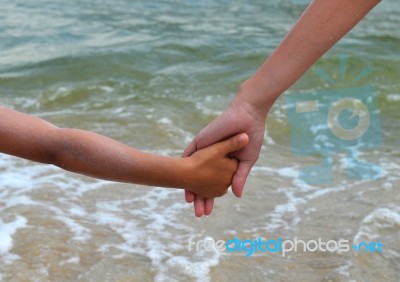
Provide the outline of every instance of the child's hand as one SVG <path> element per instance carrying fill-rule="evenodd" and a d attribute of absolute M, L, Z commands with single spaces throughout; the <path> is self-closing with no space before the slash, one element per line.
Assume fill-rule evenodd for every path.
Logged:
<path fill-rule="evenodd" d="M 189 157 L 184 159 L 189 168 L 187 177 L 183 177 L 186 179 L 186 189 L 204 198 L 210 198 L 219 197 L 225 194 L 231 183 L 238 166 L 238 160 L 227 157 L 229 153 L 236 151 L 246 146 L 249 140 L 247 134 L 242 133 L 231 138 L 225 141 L 220 142 L 206 148 L 199 150 Z"/>

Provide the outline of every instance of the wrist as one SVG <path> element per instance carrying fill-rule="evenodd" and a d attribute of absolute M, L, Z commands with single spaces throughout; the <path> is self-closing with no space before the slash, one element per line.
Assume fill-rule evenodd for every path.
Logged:
<path fill-rule="evenodd" d="M 177 173 L 178 185 L 179 188 L 183 188 L 185 189 L 193 192 L 191 189 L 192 185 L 192 181 L 193 177 L 192 173 L 194 170 L 192 158 L 193 157 L 186 157 L 176 158 L 176 169 Z"/>
<path fill-rule="evenodd" d="M 265 90 L 256 83 L 251 78 L 246 81 L 240 85 L 239 89 L 236 96 L 234 98 L 231 103 L 231 106 L 243 109 L 254 118 L 258 120 L 261 119 L 265 120 L 269 110 L 272 106 L 275 100 L 275 98 L 271 95 L 269 91 Z"/>

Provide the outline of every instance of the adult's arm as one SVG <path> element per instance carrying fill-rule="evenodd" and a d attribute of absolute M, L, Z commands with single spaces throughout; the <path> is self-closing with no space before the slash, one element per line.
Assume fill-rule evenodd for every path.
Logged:
<path fill-rule="evenodd" d="M 234 176 L 232 184 L 233 193 L 240 198 L 242 194 L 245 182 L 250 171 L 258 158 L 264 135 L 267 113 L 276 99 L 293 84 L 326 52 L 358 23 L 381 0 L 314 0 L 307 8 L 291 30 L 285 37 L 276 49 L 255 73 L 239 87 L 238 93 L 225 111 L 211 123 L 200 132 L 186 149 L 183 156 L 188 156 L 200 149 L 240 132 L 244 132 L 248 134 L 250 140 L 248 146 L 236 153 L 235 157 L 240 161 L 238 170 Z M 185 191 L 186 202 L 194 202 L 196 215 L 210 214 L 213 208 L 213 199 L 205 199 L 197 196 L 193 193 Z"/>

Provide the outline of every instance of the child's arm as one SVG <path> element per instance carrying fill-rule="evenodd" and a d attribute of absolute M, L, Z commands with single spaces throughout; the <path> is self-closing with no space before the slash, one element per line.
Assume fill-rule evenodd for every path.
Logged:
<path fill-rule="evenodd" d="M 242 134 L 199 151 L 188 158 L 182 158 L 166 157 L 143 152 L 127 146 L 107 137 L 91 132 L 75 129 L 67 129 L 59 128 L 43 120 L 2 107 L 0 107 L 0 152 L 43 163 L 53 164 L 66 170 L 108 180 L 148 185 L 181 188 L 185 187 L 195 193 L 204 197 L 214 197 L 223 195 L 231 183 L 232 177 L 237 168 L 237 160 L 229 159 L 226 155 L 243 147 L 247 144 L 248 138 L 246 134 Z"/>

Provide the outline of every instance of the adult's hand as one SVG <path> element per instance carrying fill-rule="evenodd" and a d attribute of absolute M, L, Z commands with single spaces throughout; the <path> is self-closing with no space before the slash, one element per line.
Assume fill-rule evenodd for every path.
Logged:
<path fill-rule="evenodd" d="M 258 159 L 264 135 L 267 110 L 257 110 L 245 101 L 241 101 L 238 95 L 231 103 L 225 111 L 199 133 L 186 149 L 183 154 L 184 157 L 189 156 L 198 150 L 211 145 L 217 142 L 228 138 L 239 133 L 246 133 L 250 139 L 248 145 L 244 148 L 235 152 L 231 157 L 235 157 L 239 162 L 238 169 L 232 179 L 232 191 L 237 197 L 241 197 L 247 177 L 252 167 Z M 209 215 L 212 211 L 214 203 L 214 198 L 203 198 L 198 196 L 191 192 L 186 190 L 185 193 L 186 201 L 189 203 L 194 202 L 196 216 Z"/>
<path fill-rule="evenodd" d="M 245 148 L 238 151 L 235 156 L 239 161 L 239 167 L 233 179 L 232 189 L 236 196 L 241 196 L 245 182 L 250 170 L 258 158 L 264 134 L 266 115 L 273 102 L 294 83 L 328 50 L 358 23 L 381 0 L 313 0 L 306 10 L 276 49 L 252 77 L 247 80 L 241 87 L 238 94 L 225 112 L 200 132 L 185 151 L 183 156 L 187 156 L 199 149 L 241 132 L 247 133 L 249 137 L 249 143 Z M 213 206 L 213 199 L 202 199 L 191 193 L 186 192 L 186 201 L 195 203 L 195 214 L 199 216 L 211 213 Z"/>

